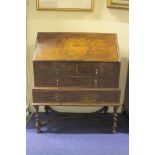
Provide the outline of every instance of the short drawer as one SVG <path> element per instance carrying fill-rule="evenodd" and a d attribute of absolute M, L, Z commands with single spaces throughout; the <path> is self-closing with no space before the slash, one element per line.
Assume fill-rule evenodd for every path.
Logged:
<path fill-rule="evenodd" d="M 114 73 L 115 67 L 115 63 L 108 63 L 102 62 L 104 63 L 98 62 L 86 62 L 82 63 L 78 63 L 78 74 L 81 75 L 87 75 L 96 76 L 94 75 L 99 76 L 112 76 Z"/>
<path fill-rule="evenodd" d="M 56 76 L 73 75 L 77 74 L 76 73 L 76 64 L 73 62 L 59 62 L 43 61 L 34 61 L 33 64 L 34 75 L 36 76 L 40 76 L 45 77 L 43 76 L 48 76 L 50 77 L 51 75 Z"/>
<path fill-rule="evenodd" d="M 50 103 L 55 102 L 60 103 L 77 102 L 91 104 L 100 102 L 115 103 L 119 103 L 120 101 L 120 90 L 118 89 L 113 89 L 115 90 L 110 89 L 102 90 L 74 90 L 70 89 L 62 90 L 55 89 L 57 90 L 51 89 L 33 89 L 33 102 L 36 103 Z"/>
<path fill-rule="evenodd" d="M 93 81 L 92 77 L 80 76 L 59 76 L 61 77 L 53 76 L 38 76 L 35 80 L 35 82 L 36 86 L 45 87 L 93 87 L 95 83 L 93 83 Z"/>

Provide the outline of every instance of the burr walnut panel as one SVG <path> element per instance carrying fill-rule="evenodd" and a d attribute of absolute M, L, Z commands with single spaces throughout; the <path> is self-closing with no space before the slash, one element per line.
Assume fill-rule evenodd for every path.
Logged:
<path fill-rule="evenodd" d="M 116 34 L 95 33 L 72 33 L 66 32 L 68 33 L 62 32 L 56 32 L 52 33 L 40 32 L 37 37 L 36 51 L 35 60 L 40 60 L 40 61 L 44 60 L 57 61 L 69 61 L 67 60 L 74 61 L 103 61 L 107 62 L 112 61 L 118 61 L 119 59 L 118 50 L 117 39 Z"/>

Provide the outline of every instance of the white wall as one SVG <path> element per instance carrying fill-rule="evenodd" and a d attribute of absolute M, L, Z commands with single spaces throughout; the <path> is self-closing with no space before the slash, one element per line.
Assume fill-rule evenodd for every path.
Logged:
<path fill-rule="evenodd" d="M 128 26 L 129 26 L 128 19 L 128 10 L 115 9 L 107 8 L 106 5 L 106 0 L 95 0 L 94 12 L 85 12 L 77 11 L 79 12 L 69 11 L 36 11 L 36 4 L 35 0 L 29 0 L 29 4 L 27 6 L 27 71 L 29 90 L 29 95 L 30 101 L 32 104 L 32 99 L 31 90 L 33 87 L 33 79 L 32 60 L 34 53 L 35 44 L 37 32 L 74 32 L 92 32 L 113 33 L 111 32 L 117 33 L 118 37 L 118 41 L 120 50 L 121 60 L 121 67 L 120 84 L 120 88 L 122 92 L 121 97 L 121 103 L 123 103 L 125 86 L 128 62 L 129 41 Z M 70 111 L 74 110 L 75 111 L 84 111 L 88 112 L 99 108 L 91 108 L 87 107 L 85 108 L 81 107 L 77 108 L 73 107 L 69 108 L 70 107 L 58 107 L 59 110 L 63 111 L 65 110 Z"/>

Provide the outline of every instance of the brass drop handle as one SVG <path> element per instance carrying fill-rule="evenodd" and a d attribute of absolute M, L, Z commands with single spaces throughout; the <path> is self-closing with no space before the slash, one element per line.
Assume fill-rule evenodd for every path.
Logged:
<path fill-rule="evenodd" d="M 96 76 L 98 73 L 98 68 L 96 67 L 95 72 Z"/>
<path fill-rule="evenodd" d="M 56 83 L 56 85 L 59 86 L 59 80 L 57 78 Z"/>
<path fill-rule="evenodd" d="M 59 68 L 56 68 L 56 74 L 58 77 L 59 73 Z"/>
<path fill-rule="evenodd" d="M 95 87 L 97 87 L 97 82 L 98 82 L 95 78 Z"/>
<path fill-rule="evenodd" d="M 60 101 L 60 96 L 58 94 L 56 97 L 57 102 L 58 101 Z"/>

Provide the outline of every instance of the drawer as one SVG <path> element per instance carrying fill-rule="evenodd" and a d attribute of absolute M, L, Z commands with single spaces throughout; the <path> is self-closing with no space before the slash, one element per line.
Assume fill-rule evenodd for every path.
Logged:
<path fill-rule="evenodd" d="M 78 74 L 80 75 L 84 75 L 99 76 L 113 76 L 113 75 L 115 68 L 115 64 L 113 63 L 101 63 L 97 62 L 99 63 L 95 62 L 86 62 L 84 63 L 78 63 Z"/>
<path fill-rule="evenodd" d="M 62 62 L 58 62 L 42 61 L 44 62 L 38 61 L 34 61 L 33 63 L 34 75 L 38 76 L 38 75 L 43 77 L 44 76 L 52 76 L 50 75 L 56 76 L 54 75 L 58 76 L 71 75 L 75 75 L 76 73 L 76 64 L 73 62 L 66 62 L 68 63 Z"/>
<path fill-rule="evenodd" d="M 60 80 L 60 85 L 58 86 L 63 87 L 94 87 L 93 78 L 90 76 L 69 76 L 67 77 L 62 77 Z"/>
<path fill-rule="evenodd" d="M 64 76 L 60 77 L 54 76 L 39 76 L 35 79 L 35 83 L 36 85 L 34 86 L 47 87 L 93 87 L 94 85 L 92 77 L 80 76 Z"/>
<path fill-rule="evenodd" d="M 120 101 L 120 91 L 119 89 L 109 90 L 108 89 L 102 90 L 79 90 L 73 89 L 63 90 L 45 89 L 33 89 L 33 102 L 36 103 L 50 103 L 54 102 L 61 103 L 75 102 L 91 104 L 100 102 L 115 103 L 119 103 Z"/>
<path fill-rule="evenodd" d="M 68 86 L 69 87 L 76 87 L 74 86 L 81 87 L 98 87 L 105 88 L 103 87 L 112 88 L 117 88 L 119 83 L 119 73 L 120 67 L 119 63 L 109 63 L 83 62 L 45 62 L 39 62 L 35 61 L 33 65 L 34 67 L 34 83 L 36 87 L 54 87 L 52 86 L 64 87 Z"/>
<path fill-rule="evenodd" d="M 80 87 L 95 88 L 100 88 L 104 87 L 108 88 L 113 87 L 113 84 L 111 80 L 105 77 L 99 77 L 83 76 L 68 76 L 70 77 L 66 77 L 60 78 L 59 85 L 56 86 L 61 87 Z"/>
<path fill-rule="evenodd" d="M 49 76 L 38 76 L 35 80 L 35 86 L 44 87 L 79 87 L 96 88 L 102 88 L 106 87 L 107 88 L 111 88 L 115 86 L 111 80 L 111 79 L 104 77 L 99 77 L 83 76 L 73 76 L 63 77 L 51 76 L 49 80 Z"/>

